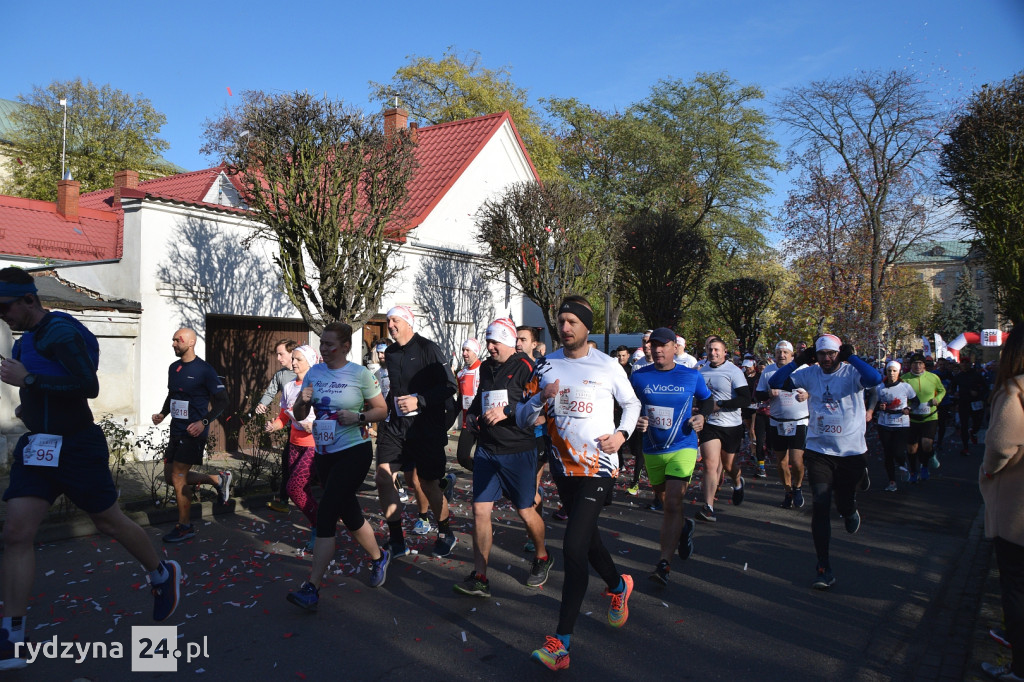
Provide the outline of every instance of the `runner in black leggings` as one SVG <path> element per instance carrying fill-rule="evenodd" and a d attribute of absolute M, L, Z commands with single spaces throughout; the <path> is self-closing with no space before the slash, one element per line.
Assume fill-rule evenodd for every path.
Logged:
<path fill-rule="evenodd" d="M 896 481 L 896 465 L 906 463 L 909 432 L 909 420 L 910 408 L 918 403 L 915 392 L 910 384 L 900 381 L 901 363 L 891 360 L 886 366 L 883 385 L 878 388 L 878 401 L 876 410 L 877 430 L 883 448 L 884 462 L 889 483 L 885 490 L 894 493 L 898 488 Z"/>
<path fill-rule="evenodd" d="M 365 520 L 356 494 L 370 468 L 373 455 L 365 425 L 385 419 L 387 409 L 376 378 L 366 368 L 346 360 L 351 349 L 352 327 L 341 322 L 326 325 L 321 336 L 320 351 L 324 361 L 310 369 L 304 378 L 302 391 L 292 408 L 295 418 L 301 422 L 313 408 L 317 417 L 312 426 L 316 449 L 314 464 L 324 489 L 318 508 L 312 568 L 309 579 L 287 597 L 290 602 L 308 610 L 316 610 L 320 584 L 335 550 L 336 525 L 340 517 L 352 536 L 367 553 L 372 561 L 370 584 L 375 588 L 384 583 L 391 554 L 377 545 L 372 528 Z"/>

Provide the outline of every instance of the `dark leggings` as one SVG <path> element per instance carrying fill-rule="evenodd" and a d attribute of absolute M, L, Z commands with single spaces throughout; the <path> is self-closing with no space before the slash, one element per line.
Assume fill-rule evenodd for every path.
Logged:
<path fill-rule="evenodd" d="M 638 485 L 641 473 L 645 466 L 642 448 L 644 435 L 640 430 L 635 430 L 627 443 L 634 460 L 634 472 L 630 487 Z"/>
<path fill-rule="evenodd" d="M 572 634 L 589 582 L 589 563 L 610 589 L 616 588 L 620 581 L 620 575 L 609 552 L 602 543 L 598 527 L 598 519 L 609 489 L 613 484 L 613 479 L 606 477 L 573 477 L 555 476 L 555 482 L 564 507 L 568 514 L 563 544 L 564 579 L 558 626 L 555 633 L 562 635 Z"/>
<path fill-rule="evenodd" d="M 766 460 L 766 455 L 768 451 L 767 430 L 769 426 L 770 415 L 757 412 L 754 417 L 755 437 L 755 458 L 758 462 L 762 462 Z"/>
<path fill-rule="evenodd" d="M 966 449 L 970 441 L 969 439 L 971 435 L 976 435 L 981 427 L 984 410 L 974 411 L 969 409 L 965 411 L 961 409 L 959 414 L 960 418 L 960 428 L 962 448 Z M 971 403 L 967 403 L 968 409 Z"/>
<path fill-rule="evenodd" d="M 896 481 L 896 465 L 905 464 L 907 459 L 907 446 L 909 434 L 909 427 L 878 427 L 876 431 L 882 444 L 884 457 L 884 464 L 889 481 Z"/>
<path fill-rule="evenodd" d="M 833 493 L 835 493 L 835 506 L 841 516 L 848 516 L 856 511 L 855 492 L 863 476 L 867 460 L 864 454 L 842 457 L 827 455 L 809 450 L 804 452 L 804 462 L 812 493 L 812 535 L 819 565 L 830 568 L 829 557 L 829 548 L 831 533 L 830 507 Z"/>
<path fill-rule="evenodd" d="M 289 444 L 286 444 L 281 454 L 281 478 L 278 498 L 283 502 L 287 503 L 289 499 L 287 489 L 289 474 Z"/>
<path fill-rule="evenodd" d="M 1024 676 L 1024 547 L 997 536 L 994 540 L 994 546 L 998 568 L 1005 627 L 1008 640 L 1014 652 L 1011 669 L 1017 676 Z"/>
<path fill-rule="evenodd" d="M 373 453 L 369 440 L 335 453 L 317 454 L 315 458 L 315 466 L 323 488 L 323 492 L 317 513 L 316 538 L 330 538 L 335 536 L 337 523 L 340 518 L 350 532 L 358 530 L 365 521 L 356 494 L 364 481 L 372 463 Z"/>

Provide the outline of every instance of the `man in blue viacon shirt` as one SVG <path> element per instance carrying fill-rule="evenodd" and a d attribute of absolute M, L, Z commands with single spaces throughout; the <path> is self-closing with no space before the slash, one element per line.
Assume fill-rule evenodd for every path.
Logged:
<path fill-rule="evenodd" d="M 704 426 L 704 416 L 691 414 L 695 400 L 702 414 L 709 414 L 714 408 L 712 395 L 700 373 L 675 362 L 677 347 L 675 331 L 663 327 L 651 331 L 650 340 L 652 363 L 634 371 L 630 381 L 643 407 L 636 429 L 644 433 L 642 447 L 650 482 L 656 494 L 664 495 L 664 511 L 660 537 L 661 557 L 649 579 L 659 584 L 667 585 L 672 554 L 676 550 L 682 559 L 688 559 L 693 551 L 694 520 L 684 518 L 683 498 L 696 464 L 698 441 L 697 434 Z"/>

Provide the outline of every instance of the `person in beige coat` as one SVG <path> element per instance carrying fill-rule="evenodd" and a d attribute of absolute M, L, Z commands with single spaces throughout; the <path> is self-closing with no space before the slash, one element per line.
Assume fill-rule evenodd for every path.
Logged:
<path fill-rule="evenodd" d="M 986 437 L 984 458 L 979 477 L 981 490 L 985 503 L 985 532 L 987 537 L 993 538 L 998 567 L 1007 640 L 1013 653 L 1012 662 L 1001 666 L 988 663 L 981 664 L 985 673 L 996 680 L 1024 680 L 1024 502 L 1024 387 L 1024 325 L 1018 324 L 1010 334 L 1002 351 L 992 401 L 990 425 Z"/>

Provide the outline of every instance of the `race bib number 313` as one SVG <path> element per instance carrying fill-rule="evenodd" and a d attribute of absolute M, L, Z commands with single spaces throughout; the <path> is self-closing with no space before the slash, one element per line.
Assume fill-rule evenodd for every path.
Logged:
<path fill-rule="evenodd" d="M 28 437 L 27 443 L 23 451 L 23 464 L 31 466 L 58 467 L 60 454 L 62 446 L 62 436 L 46 434 L 33 434 Z"/>

